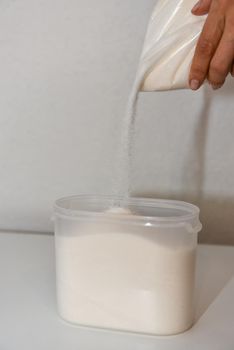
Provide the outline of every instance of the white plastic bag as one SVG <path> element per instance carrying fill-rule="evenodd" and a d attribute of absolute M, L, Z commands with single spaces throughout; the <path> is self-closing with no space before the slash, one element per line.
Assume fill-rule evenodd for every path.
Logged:
<path fill-rule="evenodd" d="M 159 0 L 152 14 L 149 24 L 146 36 L 140 63 L 140 73 L 144 78 L 141 87 L 141 91 L 149 91 L 179 89 L 188 88 L 188 80 L 189 72 L 197 42 L 206 19 L 207 15 L 199 17 L 192 14 L 191 11 L 197 0 Z"/>

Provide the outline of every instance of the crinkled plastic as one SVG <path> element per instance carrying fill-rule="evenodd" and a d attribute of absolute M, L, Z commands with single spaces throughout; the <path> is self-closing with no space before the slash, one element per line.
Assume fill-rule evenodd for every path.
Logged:
<path fill-rule="evenodd" d="M 196 45 L 206 19 L 207 15 L 199 17 L 192 14 L 191 11 L 197 0 L 159 0 L 152 14 L 149 24 L 146 36 L 140 63 L 140 73 L 144 78 L 141 87 L 141 91 L 151 91 L 162 90 L 181 89 L 188 88 L 188 77 Z"/>

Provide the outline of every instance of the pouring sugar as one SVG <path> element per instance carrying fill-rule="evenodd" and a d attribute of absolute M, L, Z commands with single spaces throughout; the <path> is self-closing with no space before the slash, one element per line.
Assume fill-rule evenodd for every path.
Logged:
<path fill-rule="evenodd" d="M 128 208 L 114 206 L 112 207 L 106 211 L 106 214 L 111 214 L 126 215 L 133 215 L 132 211 Z"/>
<path fill-rule="evenodd" d="M 162 335 L 179 333 L 188 329 L 193 324 L 193 299 L 195 256 L 197 241 L 197 234 L 201 227 L 198 217 L 199 211 L 193 206 L 186 204 L 192 214 L 186 227 L 183 217 L 185 210 L 176 210 L 172 200 L 166 207 L 164 201 L 153 201 L 159 204 L 158 212 L 154 216 L 163 217 L 162 222 L 151 225 L 151 220 L 147 221 L 152 215 L 153 208 L 145 205 L 145 200 L 141 199 L 141 206 L 144 210 L 144 222 L 128 208 L 115 206 L 104 212 L 92 210 L 95 201 L 82 197 L 77 199 L 73 197 L 62 201 L 61 207 L 56 216 L 55 225 L 57 289 L 58 306 L 60 315 L 71 323 L 95 327 L 108 328 Z M 159 89 L 154 83 L 158 74 L 155 66 L 152 76 L 147 75 L 148 81 L 141 85 L 149 66 L 153 62 L 146 61 L 147 65 L 137 75 L 129 100 L 127 111 L 123 121 L 121 149 L 119 160 L 117 164 L 118 174 L 114 192 L 116 196 L 130 197 L 130 171 L 133 154 L 133 143 L 137 101 L 138 93 L 141 87 L 149 89 Z M 184 84 L 172 84 L 168 76 L 166 85 L 160 86 L 161 89 L 180 87 Z M 175 6 L 174 0 L 160 0 L 159 4 L 163 5 Z M 180 7 L 187 1 L 176 0 L 176 4 Z M 175 220 L 179 212 L 181 216 L 181 221 Z M 82 204 L 85 208 L 82 214 Z M 78 210 L 74 216 L 76 206 Z M 72 213 L 68 212 L 72 207 Z"/>

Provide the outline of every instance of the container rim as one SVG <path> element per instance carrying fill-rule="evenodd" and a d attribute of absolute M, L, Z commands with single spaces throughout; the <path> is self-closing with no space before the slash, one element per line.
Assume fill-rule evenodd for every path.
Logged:
<path fill-rule="evenodd" d="M 181 224 L 194 222 L 195 226 L 199 228 L 201 225 L 199 219 L 200 210 L 196 205 L 182 201 L 162 199 L 157 199 L 138 197 L 123 198 L 118 196 L 98 195 L 87 195 L 85 194 L 81 195 L 76 195 L 64 197 L 57 199 L 54 204 L 54 214 L 66 218 L 82 218 L 89 217 L 102 220 L 108 219 L 109 220 L 117 220 L 123 222 L 142 224 L 149 222 L 152 226 L 160 224 Z M 175 216 L 150 216 L 126 214 L 110 213 L 97 211 L 84 209 L 71 209 L 64 205 L 76 200 L 82 203 L 82 202 L 91 204 L 101 202 L 109 203 L 111 209 L 111 204 L 115 203 L 116 207 L 124 208 L 131 206 L 146 208 L 174 209 L 179 211 L 180 209 L 183 214 Z"/>

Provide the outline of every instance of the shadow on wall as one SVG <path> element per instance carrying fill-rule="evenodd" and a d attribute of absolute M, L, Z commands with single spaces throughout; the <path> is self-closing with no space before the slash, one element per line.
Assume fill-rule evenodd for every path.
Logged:
<path fill-rule="evenodd" d="M 203 226 L 203 230 L 200 236 L 200 241 L 203 243 L 208 243 L 230 245 L 234 245 L 234 199 L 210 196 L 204 196 L 205 161 L 207 139 L 209 128 L 210 109 L 211 109 L 213 95 L 211 89 L 207 86 L 204 90 L 204 102 L 199 114 L 197 117 L 198 123 L 188 152 L 182 179 L 183 187 L 183 192 L 178 195 L 168 194 L 168 195 L 157 193 L 134 192 L 134 196 L 183 200 L 193 203 L 199 206 L 201 210 L 201 219 Z M 231 90 L 227 85 L 227 89 L 223 89 L 222 94 L 229 95 Z"/>
<path fill-rule="evenodd" d="M 200 201 L 199 206 L 201 210 L 201 216 L 200 216 L 203 227 L 202 231 L 199 236 L 200 243 L 204 243 L 226 245 L 234 245 L 234 197 L 233 200 L 225 198 L 215 197 L 210 197 L 206 198 L 202 198 Z M 189 196 L 184 197 L 180 195 L 171 195 L 165 196 L 165 194 L 155 193 L 138 192 L 133 194 L 136 196 L 150 198 L 157 198 L 168 199 L 183 200 L 197 205 L 196 198 Z"/>
<path fill-rule="evenodd" d="M 183 170 L 183 178 L 182 176 L 183 190 L 182 197 L 186 200 L 190 200 L 190 198 L 186 199 L 188 197 L 188 193 L 193 193 L 193 202 L 197 204 L 200 208 L 203 198 L 203 193 L 205 174 L 205 158 L 207 141 L 209 129 L 209 125 L 210 111 L 212 103 L 212 99 L 213 95 L 211 89 L 206 85 L 204 92 L 203 104 L 199 114 L 196 118 L 197 118 L 197 125 L 195 131 L 193 135 L 191 135 L 193 138 L 190 145 L 185 162 L 185 166 Z"/>
<path fill-rule="evenodd" d="M 200 319 L 204 314 L 209 307 L 218 297 L 222 291 L 224 289 L 234 276 L 234 263 L 233 265 L 234 256 L 233 247 L 223 247 L 221 255 L 220 247 L 208 246 L 203 246 L 199 247 L 198 254 L 196 274 L 197 275 L 196 282 L 195 294 L 196 306 L 196 320 Z"/>

